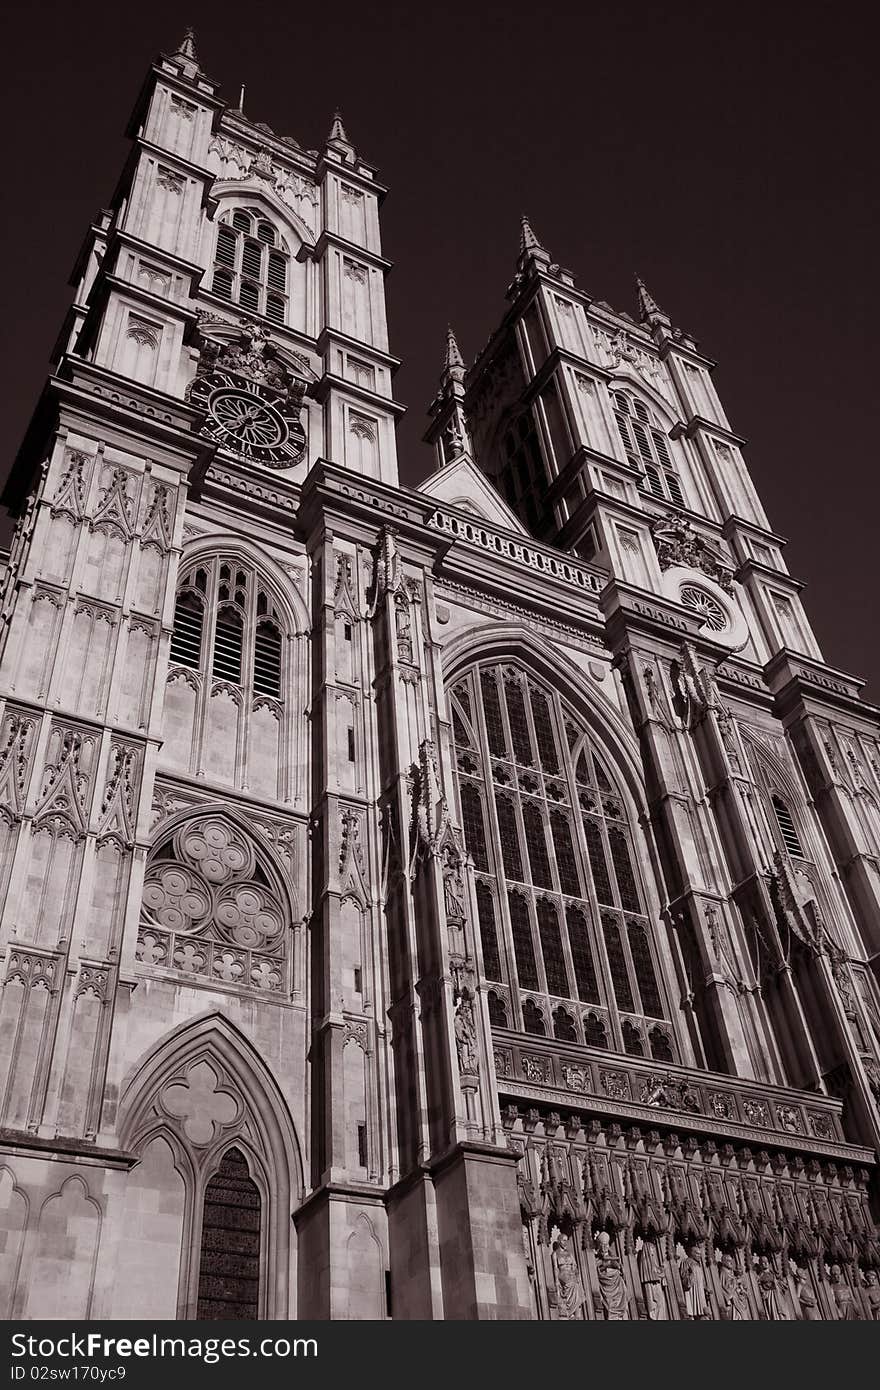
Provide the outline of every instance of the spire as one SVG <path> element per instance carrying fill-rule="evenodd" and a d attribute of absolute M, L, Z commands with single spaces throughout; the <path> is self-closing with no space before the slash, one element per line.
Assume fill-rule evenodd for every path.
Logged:
<path fill-rule="evenodd" d="M 514 280 L 508 291 L 509 297 L 517 293 L 531 273 L 558 271 L 558 267 L 552 266 L 550 254 L 537 237 L 527 216 L 523 215 L 520 224 L 520 248 Z"/>
<path fill-rule="evenodd" d="M 168 56 L 171 60 L 175 61 L 184 75 L 191 79 L 202 73 L 195 45 L 194 29 L 189 26 L 185 30 L 183 39 L 173 53 Z"/>
<path fill-rule="evenodd" d="M 346 144 L 350 144 L 342 119 L 341 112 L 337 109 L 334 113 L 331 129 L 327 138 L 327 143 L 338 141 Z"/>
<path fill-rule="evenodd" d="M 439 389 L 429 409 L 432 422 L 424 438 L 436 448 L 437 467 L 441 468 L 464 455 L 471 457 L 472 449 L 470 434 L 464 407 L 466 368 L 453 328 L 447 328 L 443 370 L 441 374 Z"/>
<path fill-rule="evenodd" d="M 444 366 L 445 370 L 445 374 L 451 372 L 452 369 L 464 367 L 464 363 L 455 334 L 451 326 L 447 330 L 447 336 L 445 360 Z"/>
<path fill-rule="evenodd" d="M 354 162 L 356 155 L 356 151 L 347 134 L 340 111 L 337 109 L 334 114 L 330 130 L 326 142 L 325 148 L 334 150 L 337 154 L 341 155 L 343 160 L 349 162 Z"/>
<path fill-rule="evenodd" d="M 181 56 L 193 62 L 198 66 L 199 62 L 195 47 L 195 39 L 193 27 L 189 26 L 185 30 L 183 40 L 175 51 L 173 56 Z"/>
<path fill-rule="evenodd" d="M 524 214 L 521 218 L 520 254 L 521 258 L 535 251 L 546 251 L 540 242 L 534 232 L 527 216 Z"/>
<path fill-rule="evenodd" d="M 652 324 L 659 319 L 669 321 L 668 317 L 651 295 L 642 279 L 636 275 L 636 282 L 638 289 L 638 303 L 640 319 L 643 323 Z"/>

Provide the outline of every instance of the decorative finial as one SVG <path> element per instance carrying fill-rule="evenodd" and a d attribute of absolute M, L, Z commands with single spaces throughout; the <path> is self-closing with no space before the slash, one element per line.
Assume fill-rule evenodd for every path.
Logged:
<path fill-rule="evenodd" d="M 455 368 L 463 368 L 465 364 L 460 351 L 454 331 L 450 326 L 447 330 L 447 335 L 445 361 L 444 365 L 447 372 Z"/>
<path fill-rule="evenodd" d="M 351 143 L 347 135 L 342 119 L 341 112 L 337 109 L 334 114 L 330 132 L 327 138 L 327 144 L 336 141 L 349 145 Z"/>
<path fill-rule="evenodd" d="M 649 323 L 658 316 L 664 318 L 668 317 L 651 295 L 642 279 L 636 275 L 636 281 L 638 289 L 638 300 L 639 312 L 641 321 Z"/>
<path fill-rule="evenodd" d="M 528 216 L 522 215 L 521 222 L 520 254 L 524 255 L 535 250 L 541 251 L 545 250 L 532 229 Z"/>
<path fill-rule="evenodd" d="M 199 62 L 195 47 L 195 42 L 194 29 L 189 25 L 185 30 L 184 37 L 174 55 L 183 57 L 194 63 L 198 66 Z"/>

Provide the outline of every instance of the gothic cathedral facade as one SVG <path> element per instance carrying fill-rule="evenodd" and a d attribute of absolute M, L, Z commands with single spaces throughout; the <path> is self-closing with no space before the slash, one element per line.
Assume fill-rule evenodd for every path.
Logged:
<path fill-rule="evenodd" d="M 860 682 L 826 665 L 698 345 L 639 285 L 639 322 L 587 297 L 525 223 L 504 319 L 469 369 L 451 333 L 427 434 L 437 466 L 418 488 L 400 486 L 379 219 L 383 188 L 336 118 L 322 151 L 307 150 L 222 103 L 188 36 L 152 66 L 131 120 L 132 151 L 110 205 L 91 225 L 74 272 L 75 298 L 4 500 L 18 522 L 4 569 L 0 671 L 0 1297 L 6 1318 L 633 1319 L 878 1318 L 880 1246 L 872 1214 L 880 1130 L 880 711 L 860 699 Z"/>

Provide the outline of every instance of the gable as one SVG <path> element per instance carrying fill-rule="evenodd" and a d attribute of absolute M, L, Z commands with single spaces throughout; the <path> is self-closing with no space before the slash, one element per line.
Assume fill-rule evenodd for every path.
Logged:
<path fill-rule="evenodd" d="M 470 513 L 487 522 L 526 536 L 528 533 L 522 523 L 496 490 L 468 457 L 461 456 L 422 481 L 416 490 Z"/>

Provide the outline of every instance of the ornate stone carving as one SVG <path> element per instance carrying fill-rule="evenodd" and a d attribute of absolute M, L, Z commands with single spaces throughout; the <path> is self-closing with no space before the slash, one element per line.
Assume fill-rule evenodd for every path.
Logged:
<path fill-rule="evenodd" d="M 803 1125 L 800 1113 L 796 1108 L 790 1105 L 777 1105 L 776 1110 L 777 1118 L 780 1128 L 789 1133 L 798 1134 L 803 1134 Z"/>
<path fill-rule="evenodd" d="M 561 1063 L 561 1072 L 564 1086 L 571 1090 L 583 1093 L 592 1090 L 592 1080 L 590 1071 L 588 1067 Z"/>
<path fill-rule="evenodd" d="M 523 1074 L 529 1081 L 545 1085 L 551 1083 L 551 1067 L 548 1059 L 540 1057 L 523 1055 L 520 1060 Z"/>
<path fill-rule="evenodd" d="M 733 580 L 725 552 L 721 544 L 695 531 L 689 520 L 681 516 L 661 517 L 652 524 L 651 531 L 661 570 L 679 566 L 700 570 L 729 593 L 733 591 Z"/>
<path fill-rule="evenodd" d="M 195 1146 L 202 1147 L 210 1143 L 218 1132 L 236 1121 L 241 1113 L 241 1102 L 229 1091 L 224 1088 L 216 1071 L 207 1061 L 201 1060 L 192 1065 L 181 1079 L 170 1082 L 160 1092 L 159 1103 L 168 1114 L 179 1119 L 186 1136 Z"/>
<path fill-rule="evenodd" d="M 268 329 L 263 325 L 251 320 L 243 320 L 239 326 L 239 336 L 231 342 L 221 342 L 202 335 L 201 350 L 195 380 L 188 389 L 188 395 L 192 395 L 197 382 L 220 373 L 227 373 L 255 383 L 272 398 L 280 402 L 298 415 L 308 382 L 304 379 L 293 375 L 282 359 Z"/>
<path fill-rule="evenodd" d="M 630 1099 L 629 1080 L 625 1072 L 610 1071 L 602 1069 L 599 1074 L 600 1084 L 605 1095 L 615 1099 Z"/>
<path fill-rule="evenodd" d="M 692 1113 L 700 1113 L 703 1107 L 699 1092 L 685 1080 L 671 1076 L 664 1078 L 657 1076 L 649 1076 L 644 1080 L 638 1096 L 640 1102 L 653 1107 L 682 1110 Z"/>
<path fill-rule="evenodd" d="M 145 875 L 141 923 L 136 954 L 145 964 L 171 966 L 186 973 L 223 982 L 276 991 L 283 986 L 287 923 L 279 886 L 268 864 L 259 862 L 255 845 L 223 816 L 205 815 L 185 820 L 154 855 Z"/>
<path fill-rule="evenodd" d="M 430 855 L 439 854 L 445 836 L 451 833 L 448 805 L 440 787 L 434 745 L 431 740 L 424 740 L 419 746 L 419 762 L 413 769 L 414 797 L 414 819 L 420 847 Z"/>
<path fill-rule="evenodd" d="M 761 1127 L 770 1128 L 770 1119 L 769 1108 L 766 1102 L 752 1098 L 747 1098 L 742 1101 L 742 1110 L 744 1117 L 749 1124 Z"/>

